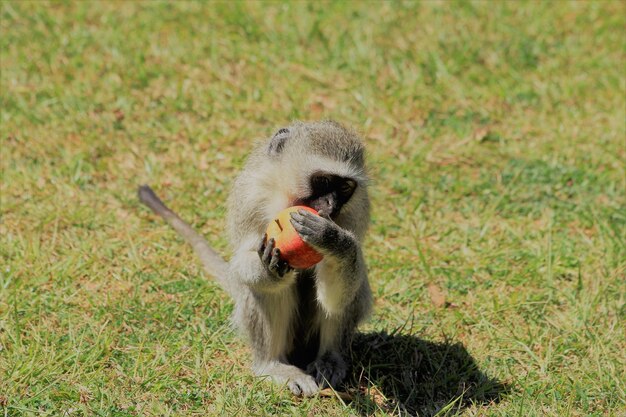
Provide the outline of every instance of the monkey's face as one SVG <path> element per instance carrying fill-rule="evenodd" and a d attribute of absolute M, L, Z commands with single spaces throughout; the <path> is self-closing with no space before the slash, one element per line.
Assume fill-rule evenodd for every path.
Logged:
<path fill-rule="evenodd" d="M 279 182 L 284 186 L 288 202 L 293 205 L 305 205 L 313 208 L 323 217 L 329 218 L 348 229 L 361 229 L 360 223 L 367 223 L 369 211 L 369 202 L 367 194 L 367 178 L 364 165 L 364 148 L 359 136 L 334 122 L 325 121 L 313 123 L 296 123 L 284 128 L 279 129 L 271 139 L 265 149 L 279 175 Z"/>

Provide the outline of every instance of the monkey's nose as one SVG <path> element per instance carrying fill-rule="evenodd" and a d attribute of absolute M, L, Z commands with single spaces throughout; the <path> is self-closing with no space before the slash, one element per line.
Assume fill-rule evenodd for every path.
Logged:
<path fill-rule="evenodd" d="M 327 217 L 330 215 L 330 211 L 327 206 L 322 206 L 324 207 L 319 207 L 315 208 L 319 216 L 323 217 Z"/>
<path fill-rule="evenodd" d="M 323 217 L 330 218 L 334 215 L 336 214 L 336 205 L 334 201 L 334 199 L 327 197 L 323 199 L 323 205 L 319 211 L 318 209 L 318 214 Z"/>

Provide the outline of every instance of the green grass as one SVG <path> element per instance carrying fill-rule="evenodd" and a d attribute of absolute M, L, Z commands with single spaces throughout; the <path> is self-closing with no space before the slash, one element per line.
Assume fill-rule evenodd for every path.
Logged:
<path fill-rule="evenodd" d="M 273 3 L 53 2 L 1 2 L 0 369 L 0 414 L 12 416 L 69 415 L 328 415 L 389 414 L 523 416 L 626 416 L 626 177 L 625 5 L 617 1 L 567 2 Z M 293 120 L 331 117 L 360 130 L 365 138 L 372 177 L 373 219 L 365 250 L 376 300 L 374 313 L 354 346 L 356 363 L 349 385 L 352 402 L 329 398 L 297 399 L 282 389 L 250 376 L 248 348 L 228 325 L 233 303 L 200 268 L 191 251 L 168 227 L 136 202 L 135 187 L 147 182 L 225 254 L 224 206 L 227 190 L 254 140 Z M 431 300 L 429 288 L 444 292 L 445 302 Z"/>

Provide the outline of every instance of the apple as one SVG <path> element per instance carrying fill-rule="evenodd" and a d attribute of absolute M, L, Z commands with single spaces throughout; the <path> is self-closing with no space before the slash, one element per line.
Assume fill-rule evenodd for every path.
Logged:
<path fill-rule="evenodd" d="M 304 269 L 309 268 L 321 261 L 323 256 L 303 240 L 290 222 L 292 212 L 296 212 L 301 209 L 311 212 L 317 216 L 317 211 L 312 208 L 305 206 L 293 206 L 279 212 L 275 219 L 269 223 L 266 231 L 268 240 L 272 238 L 275 240 L 275 247 L 279 249 L 281 259 L 285 261 L 292 267 L 296 269 Z"/>

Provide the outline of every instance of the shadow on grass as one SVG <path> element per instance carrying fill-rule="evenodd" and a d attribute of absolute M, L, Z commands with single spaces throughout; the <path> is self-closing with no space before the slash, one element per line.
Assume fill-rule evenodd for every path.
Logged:
<path fill-rule="evenodd" d="M 479 370 L 474 360 L 461 343 L 444 342 L 440 343 L 426 341 L 410 335 L 380 333 L 356 334 L 351 347 L 352 363 L 352 372 L 346 386 L 347 391 L 353 393 L 351 405 L 361 415 L 370 415 L 381 409 L 394 414 L 427 416 L 455 414 L 473 403 L 486 404 L 499 401 L 501 395 L 509 391 L 507 385 L 487 376 Z"/>

